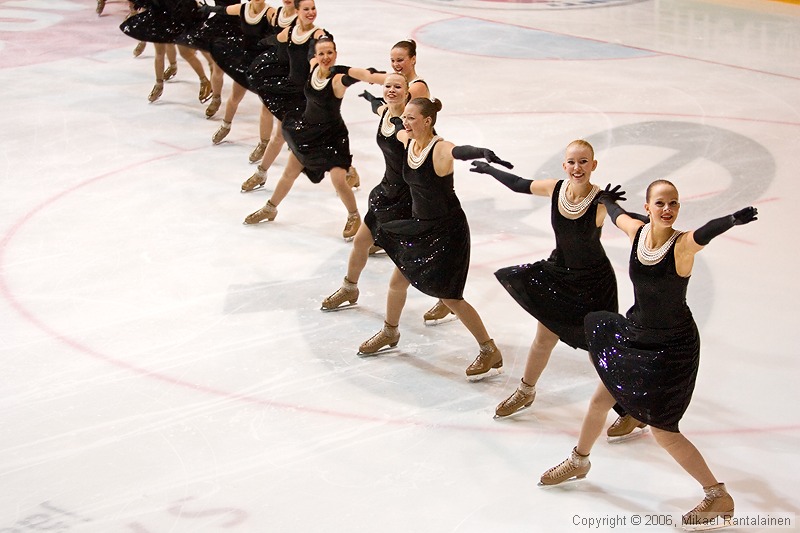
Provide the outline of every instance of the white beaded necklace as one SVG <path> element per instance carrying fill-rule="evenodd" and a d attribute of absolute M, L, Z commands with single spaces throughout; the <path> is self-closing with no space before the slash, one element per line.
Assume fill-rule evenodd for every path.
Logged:
<path fill-rule="evenodd" d="M 393 136 L 396 130 L 395 124 L 390 121 L 391 117 L 388 109 L 384 114 L 383 118 L 381 122 L 380 127 L 381 134 L 385 137 L 389 137 Z"/>
<path fill-rule="evenodd" d="M 277 25 L 282 28 L 285 28 L 291 25 L 292 21 L 296 19 L 298 13 L 288 16 L 284 15 L 285 11 L 282 7 L 278 12 Z"/>
<path fill-rule="evenodd" d="M 309 40 L 309 39 L 317 29 L 313 24 L 310 29 L 302 34 L 298 24 L 296 25 L 292 34 L 291 39 L 293 43 L 298 45 L 303 44 Z"/>
<path fill-rule="evenodd" d="M 322 78 L 320 75 L 321 67 L 318 65 L 314 67 L 314 70 L 311 77 L 311 85 L 314 89 L 319 91 L 325 88 L 330 81 L 331 77 Z"/>
<path fill-rule="evenodd" d="M 248 2 L 245 11 L 245 20 L 248 24 L 253 25 L 258 24 L 262 19 L 268 8 L 268 6 L 264 3 L 263 9 L 255 14 L 251 14 L 250 9 L 252 2 Z"/>
<path fill-rule="evenodd" d="M 420 167 L 435 144 L 440 138 L 437 134 L 431 140 L 421 151 L 418 155 L 414 155 L 414 148 L 417 144 L 416 139 L 411 139 L 409 144 L 407 161 L 410 167 L 416 169 Z"/>
<path fill-rule="evenodd" d="M 584 199 L 578 203 L 574 203 L 569 200 L 566 194 L 569 182 L 564 182 L 559 192 L 558 201 L 558 208 L 560 213 L 566 218 L 572 220 L 580 218 L 586 211 L 589 207 L 599 191 L 599 187 L 593 184 L 590 191 Z"/>
<path fill-rule="evenodd" d="M 647 247 L 646 241 L 651 229 L 651 224 L 647 223 L 643 227 L 640 234 L 637 249 L 637 258 L 642 264 L 650 266 L 656 264 L 661 261 L 668 252 L 673 243 L 683 232 L 672 229 L 673 232 L 666 242 L 656 249 L 651 249 Z"/>

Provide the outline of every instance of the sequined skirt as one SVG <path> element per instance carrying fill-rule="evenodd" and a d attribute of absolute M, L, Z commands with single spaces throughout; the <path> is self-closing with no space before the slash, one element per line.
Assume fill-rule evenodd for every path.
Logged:
<path fill-rule="evenodd" d="M 250 82 L 248 76 L 249 69 L 253 61 L 264 51 L 264 47 L 260 46 L 256 40 L 241 35 L 237 38 L 231 38 L 223 40 L 217 40 L 212 43 L 210 52 L 215 62 L 230 78 L 243 87 L 250 89 Z"/>
<path fill-rule="evenodd" d="M 277 51 L 274 47 L 270 47 L 255 58 L 248 67 L 247 76 L 250 90 L 258 94 L 264 104 L 279 121 L 283 121 L 287 114 L 300 114 L 305 108 L 305 97 L 302 86 L 298 86 L 292 83 L 289 78 L 289 65 L 279 59 Z"/>
<path fill-rule="evenodd" d="M 290 149 L 304 167 L 303 171 L 313 183 L 321 182 L 326 172 L 336 167 L 348 169 L 353 161 L 349 146 L 349 133 L 345 124 L 342 120 L 324 123 L 309 123 L 297 114 L 288 114 L 283 122 L 282 131 L 287 144 Z"/>
<path fill-rule="evenodd" d="M 396 220 L 410 219 L 412 215 L 412 203 L 410 191 L 407 185 L 391 185 L 383 181 L 370 191 L 368 202 L 368 211 L 364 218 L 364 222 L 370 230 L 374 240 L 377 236 L 379 225 Z"/>
<path fill-rule="evenodd" d="M 173 43 L 184 33 L 186 25 L 185 22 L 178 20 L 165 10 L 154 8 L 150 8 L 145 11 L 135 14 L 123 21 L 119 27 L 122 32 L 131 37 L 139 41 L 155 43 Z"/>
<path fill-rule="evenodd" d="M 694 320 L 689 320 L 680 326 L 667 329 L 643 328 L 619 314 L 606 312 L 597 312 L 588 314 L 585 320 L 585 327 L 590 357 L 602 381 L 617 402 L 616 411 L 629 414 L 640 421 L 667 431 L 677 432 L 680 420 L 688 407 L 693 393 L 699 362 L 700 339 Z"/>
<path fill-rule="evenodd" d="M 506 267 L 494 272 L 498 280 L 519 305 L 572 348 L 588 349 L 584 332 L 584 317 L 592 311 L 618 311 L 618 303 L 616 277 L 608 259 L 593 268 L 587 269 L 572 269 L 558 265 L 555 261 L 548 259 L 529 264 Z"/>
<path fill-rule="evenodd" d="M 189 31 L 180 39 L 181 43 L 191 47 L 210 52 L 212 47 L 213 43 L 220 41 L 234 41 L 242 36 L 241 24 L 238 17 L 221 14 L 215 14 L 197 25 L 193 30 Z"/>
<path fill-rule="evenodd" d="M 379 225 L 375 241 L 383 249 L 414 287 L 424 293 L 437 298 L 452 299 L 462 299 L 468 273 L 470 257 L 470 234 L 466 217 L 462 209 L 460 207 L 453 209 L 447 216 L 431 220 L 410 219 L 390 221 Z"/>

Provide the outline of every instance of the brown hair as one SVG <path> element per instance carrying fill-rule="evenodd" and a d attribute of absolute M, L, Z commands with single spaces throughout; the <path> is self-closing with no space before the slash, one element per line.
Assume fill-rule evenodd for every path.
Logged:
<path fill-rule="evenodd" d="M 408 104 L 413 104 L 419 108 L 422 115 L 427 118 L 430 117 L 432 120 L 431 127 L 435 126 L 438 111 L 442 109 L 442 102 L 436 98 L 432 99 L 422 97 L 418 97 L 411 100 Z"/>
<path fill-rule="evenodd" d="M 661 185 L 667 185 L 673 187 L 677 192 L 677 187 L 671 182 L 665 179 L 657 179 L 649 184 L 646 191 L 646 199 L 645 197 L 646 202 L 649 202 L 651 196 L 651 192 L 656 186 Z"/>
<path fill-rule="evenodd" d="M 404 50 L 408 53 L 409 57 L 416 57 L 416 42 L 412 39 L 406 39 L 396 43 L 391 49 L 399 48 Z"/>

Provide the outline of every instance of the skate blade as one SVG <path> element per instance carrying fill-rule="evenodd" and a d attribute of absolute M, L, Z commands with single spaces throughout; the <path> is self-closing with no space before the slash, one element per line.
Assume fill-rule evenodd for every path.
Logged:
<path fill-rule="evenodd" d="M 440 325 L 458 320 L 458 318 L 455 314 L 451 314 L 441 319 L 429 320 L 424 320 L 424 326 L 435 326 Z"/>
<path fill-rule="evenodd" d="M 494 420 L 501 420 L 508 419 L 514 417 L 519 414 L 524 412 L 531 408 L 533 404 L 524 406 L 510 414 L 502 416 L 495 413 L 493 417 Z"/>
<path fill-rule="evenodd" d="M 257 186 L 250 190 L 240 189 L 240 193 L 247 194 L 245 193 L 254 192 L 263 189 L 264 189 L 266 184 L 262 184 L 262 185 Z"/>
<path fill-rule="evenodd" d="M 357 305 L 357 301 L 353 303 L 349 303 L 341 305 L 335 308 L 329 308 L 321 307 L 320 310 L 324 312 L 333 312 L 340 311 L 353 307 Z"/>
<path fill-rule="evenodd" d="M 611 444 L 619 444 L 642 437 L 645 434 L 649 431 L 647 425 L 643 428 L 638 428 L 634 429 L 631 433 L 625 435 L 614 437 L 607 437 L 607 442 Z"/>
<path fill-rule="evenodd" d="M 576 482 L 585 480 L 585 475 L 580 477 L 574 477 L 557 484 L 543 484 L 540 480 L 537 484 L 538 487 L 548 489 L 565 486 Z"/>
<path fill-rule="evenodd" d="M 682 524 L 681 528 L 685 531 L 706 531 L 720 529 L 732 526 L 732 516 L 727 516 L 725 517 L 719 517 L 716 519 L 696 524 Z"/>
<path fill-rule="evenodd" d="M 365 353 L 360 351 L 357 352 L 357 356 L 363 358 L 380 355 L 386 353 L 395 351 L 399 348 L 396 344 L 395 346 L 385 346 L 374 352 L 369 353 Z"/>
<path fill-rule="evenodd" d="M 477 382 L 482 380 L 486 378 L 494 377 L 503 373 L 503 367 L 494 368 L 482 374 L 477 375 L 467 376 L 467 380 L 471 382 Z"/>

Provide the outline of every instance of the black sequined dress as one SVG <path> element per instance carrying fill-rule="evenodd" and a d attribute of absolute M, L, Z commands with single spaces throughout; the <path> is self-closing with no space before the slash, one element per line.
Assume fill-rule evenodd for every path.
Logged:
<path fill-rule="evenodd" d="M 274 44 L 256 57 L 250 65 L 247 72 L 249 88 L 259 96 L 264 104 L 279 121 L 283 121 L 288 112 L 301 113 L 305 106 L 305 97 L 303 91 L 303 83 L 299 85 L 292 83 L 290 76 L 289 44 L 278 42 L 276 38 Z M 280 7 L 273 22 L 277 34 L 289 27 L 289 38 L 291 40 L 297 16 L 287 17 L 282 16 L 284 8 Z M 308 66 L 308 59 L 303 60 Z"/>
<path fill-rule="evenodd" d="M 411 218 L 411 210 L 412 202 L 410 190 L 402 175 L 405 146 L 396 138 L 396 126 L 388 121 L 389 111 L 387 107 L 382 114 L 377 133 L 376 141 L 383 154 L 385 163 L 385 171 L 381 182 L 373 188 L 369 195 L 368 210 L 364 218 L 364 222 L 370 230 L 374 240 L 377 236 L 379 225 L 394 220 Z"/>
<path fill-rule="evenodd" d="M 144 7 L 145 10 L 133 15 L 122 22 L 119 27 L 122 32 L 136 40 L 155 43 L 174 43 L 186 32 L 188 27 L 199 24 L 200 16 L 197 11 L 197 3 L 193 0 L 144 0 L 135 2 L 137 7 Z"/>
<path fill-rule="evenodd" d="M 530 314 L 572 348 L 587 349 L 584 327 L 584 318 L 589 312 L 602 310 L 618 312 L 618 299 L 616 277 L 600 240 L 602 228 L 596 226 L 597 206 L 591 204 L 581 216 L 573 220 L 564 217 L 558 210 L 558 198 L 561 187 L 565 186 L 565 181 L 561 180 L 556 184 L 551 199 L 551 222 L 556 238 L 556 247 L 547 260 L 503 268 L 494 273 L 496 278 L 516 301 Z"/>
<path fill-rule="evenodd" d="M 439 177 L 434 170 L 432 149 L 418 168 L 413 168 L 408 161 L 408 148 L 403 159 L 403 177 L 409 186 L 412 199 L 412 218 L 387 222 L 379 225 L 375 241 L 383 249 L 414 287 L 424 293 L 434 297 L 448 299 L 462 299 L 468 273 L 470 257 L 470 233 L 467 219 L 454 190 L 453 173 Z"/>
<path fill-rule="evenodd" d="M 315 67 L 308 76 L 305 86 L 306 105 L 303 114 L 291 113 L 286 116 L 282 125 L 283 135 L 290 149 L 304 167 L 303 171 L 313 183 L 319 183 L 324 177 L 326 172 L 335 167 L 348 169 L 352 161 L 349 144 L 349 133 L 340 112 L 342 100 L 333 93 L 332 75 L 320 90 L 312 86 L 312 76 L 316 76 L 316 72 L 319 67 Z"/>
<path fill-rule="evenodd" d="M 635 300 L 625 317 L 615 313 L 603 312 L 590 313 L 584 321 L 591 359 L 602 381 L 617 402 L 616 411 L 629 414 L 640 421 L 667 431 L 677 432 L 679 423 L 690 402 L 694 388 L 699 362 L 700 337 L 691 312 L 686 302 L 686 294 L 689 278 L 678 276 L 675 266 L 675 242 L 658 263 L 651 265 L 641 264 L 636 250 L 643 231 L 640 227 L 634 241 L 630 258 L 629 273 L 633 283 Z"/>
<path fill-rule="evenodd" d="M 217 41 L 235 41 L 241 39 L 242 33 L 240 21 L 238 17 L 224 13 L 216 13 L 206 19 L 195 29 L 186 33 L 180 40 L 184 44 L 193 48 L 199 49 L 207 52 L 211 51 L 212 44 Z M 226 7 L 239 4 L 239 0 L 215 0 L 215 5 Z"/>
<path fill-rule="evenodd" d="M 249 88 L 248 70 L 252 62 L 265 50 L 266 46 L 260 44 L 261 40 L 277 31 L 268 18 L 266 5 L 260 17 L 248 20 L 248 12 L 251 2 L 243 3 L 238 17 L 241 31 L 237 37 L 233 38 L 215 40 L 211 44 L 211 54 L 217 65 L 237 83 L 245 88 Z"/>

